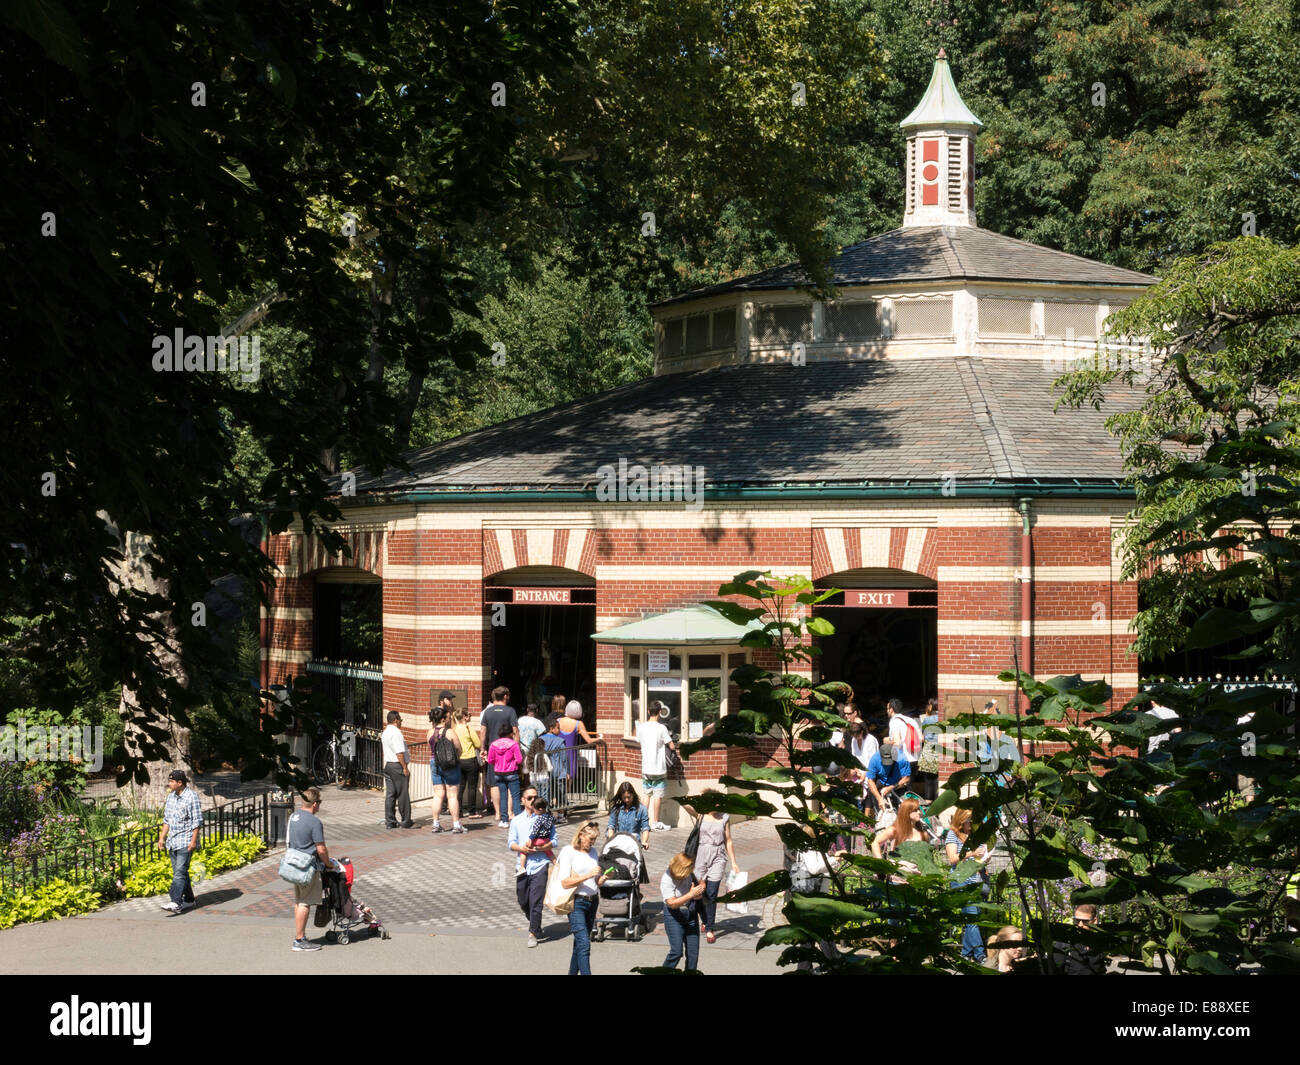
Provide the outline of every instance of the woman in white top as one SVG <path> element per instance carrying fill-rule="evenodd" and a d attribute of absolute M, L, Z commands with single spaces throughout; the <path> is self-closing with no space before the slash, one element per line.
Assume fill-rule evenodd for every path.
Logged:
<path fill-rule="evenodd" d="M 557 873 L 564 888 L 576 888 L 573 910 L 569 914 L 570 927 L 573 934 L 573 944 L 569 975 L 591 975 L 589 962 L 590 950 L 590 937 L 596 915 L 598 888 L 606 879 L 599 868 L 595 845 L 599 835 L 599 824 L 595 821 L 588 821 L 578 829 L 570 846 L 563 848 L 559 855 Z"/>

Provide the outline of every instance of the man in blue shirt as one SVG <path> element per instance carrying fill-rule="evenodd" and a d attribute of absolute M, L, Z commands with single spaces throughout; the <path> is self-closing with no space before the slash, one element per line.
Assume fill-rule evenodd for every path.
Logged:
<path fill-rule="evenodd" d="M 912 767 L 903 754 L 901 750 L 888 741 L 881 745 L 879 752 L 872 757 L 867 767 L 866 782 L 877 810 L 882 807 L 884 798 L 892 792 L 902 792 L 911 780 Z"/>
<path fill-rule="evenodd" d="M 169 894 L 169 901 L 161 907 L 173 915 L 185 912 L 195 906 L 189 871 L 191 859 L 198 846 L 200 831 L 203 821 L 200 802 L 194 790 L 187 788 L 187 776 L 182 770 L 175 770 L 170 773 L 168 784 L 171 793 L 166 800 L 158 847 L 167 851 L 173 868 L 173 878 Z"/>
<path fill-rule="evenodd" d="M 508 832 L 508 843 L 511 851 L 523 856 L 523 868 L 516 871 L 517 900 L 522 911 L 529 920 L 528 948 L 536 948 L 541 929 L 542 910 L 548 880 L 550 861 L 542 849 L 532 847 L 532 826 L 536 815 L 533 805 L 538 796 L 538 789 L 530 784 L 521 795 L 524 809 L 511 820 Z M 552 825 L 549 838 L 553 851 L 558 839 L 557 829 Z"/>

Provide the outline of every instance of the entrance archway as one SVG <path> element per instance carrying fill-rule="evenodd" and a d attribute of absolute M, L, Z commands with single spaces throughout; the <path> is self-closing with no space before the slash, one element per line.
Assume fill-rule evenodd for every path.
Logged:
<path fill-rule="evenodd" d="M 486 652 L 492 673 L 491 687 L 502 685 L 510 689 L 512 703 L 518 710 L 535 701 L 545 714 L 552 695 L 559 693 L 582 702 L 585 725 L 595 729 L 596 667 L 595 645 L 590 637 L 596 626 L 595 581 L 591 576 L 576 571 L 547 566 L 526 566 L 503 571 L 484 580 L 484 606 L 489 620 Z"/>
<path fill-rule="evenodd" d="M 821 681 L 840 680 L 849 683 L 866 718 L 880 724 L 887 699 L 900 698 L 908 710 L 916 712 L 937 689 L 937 583 L 919 574 L 890 569 L 856 569 L 829 575 L 814 582 L 818 588 L 836 588 L 844 590 L 814 609 L 816 614 L 832 622 L 837 632 L 814 640 L 821 653 L 815 657 L 815 676 Z"/>

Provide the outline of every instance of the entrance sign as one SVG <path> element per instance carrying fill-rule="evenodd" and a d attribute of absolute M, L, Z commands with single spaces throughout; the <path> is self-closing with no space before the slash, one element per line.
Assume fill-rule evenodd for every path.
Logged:
<path fill-rule="evenodd" d="M 881 590 L 846 590 L 845 595 L 844 605 L 850 607 L 905 607 L 909 605 L 909 591 L 900 589 L 883 589 Z"/>
<path fill-rule="evenodd" d="M 567 588 L 531 588 L 517 587 L 512 589 L 513 594 L 512 601 L 517 604 L 533 603 L 540 604 L 571 604 L 571 590 Z"/>
<path fill-rule="evenodd" d="M 669 673 L 669 663 L 670 655 L 667 649 L 652 649 L 647 651 L 647 673 Z"/>

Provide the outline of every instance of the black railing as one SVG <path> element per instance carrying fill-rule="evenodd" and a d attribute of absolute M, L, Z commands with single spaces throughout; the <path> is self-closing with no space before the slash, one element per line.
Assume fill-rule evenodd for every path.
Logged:
<path fill-rule="evenodd" d="M 79 884 L 91 884 L 106 878 L 123 881 L 133 867 L 161 855 L 157 847 L 159 823 L 97 839 L 86 839 L 74 844 L 55 847 L 30 856 L 0 862 L 0 890 L 29 889 L 57 879 Z M 204 810 L 199 845 L 241 834 L 253 834 L 274 846 L 271 812 L 271 792 L 263 792 Z"/>
<path fill-rule="evenodd" d="M 372 728 L 382 728 L 383 693 L 382 670 L 378 667 L 364 664 L 333 662 L 325 660 L 312 660 L 305 663 L 305 672 L 311 675 L 313 690 L 327 697 L 339 707 L 339 723 L 354 726 L 368 726 Z"/>

